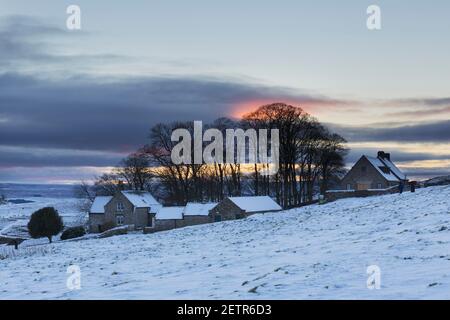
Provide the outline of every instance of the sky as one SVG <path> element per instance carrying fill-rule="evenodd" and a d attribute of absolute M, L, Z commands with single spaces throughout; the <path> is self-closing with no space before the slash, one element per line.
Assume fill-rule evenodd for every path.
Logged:
<path fill-rule="evenodd" d="M 346 160 L 349 166 L 363 154 L 375 155 L 378 149 L 390 152 L 394 161 L 411 177 L 422 178 L 450 174 L 450 40 L 450 2 L 443 0 L 390 1 L 336 0 L 296 1 L 208 1 L 204 0 L 122 1 L 0 0 L 0 182 L 35 183 L 75 183 L 81 180 L 90 180 L 119 163 L 120 159 L 147 142 L 149 129 L 156 123 L 180 120 L 202 120 L 206 122 L 222 116 L 237 117 L 266 103 L 285 102 L 301 107 L 347 139 L 351 152 Z M 66 7 L 76 3 L 81 9 L 81 30 L 68 30 Z M 368 5 L 377 4 L 381 10 L 381 30 L 369 30 L 366 25 Z"/>

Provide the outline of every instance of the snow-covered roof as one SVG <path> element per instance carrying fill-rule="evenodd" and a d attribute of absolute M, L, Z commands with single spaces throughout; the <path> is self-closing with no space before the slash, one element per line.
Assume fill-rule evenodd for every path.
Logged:
<path fill-rule="evenodd" d="M 203 203 L 205 204 L 199 203 L 187 203 L 187 204 L 184 209 L 183 214 L 186 216 L 206 216 L 209 214 L 209 210 L 210 210 L 218 204 L 216 203 Z"/>
<path fill-rule="evenodd" d="M 389 160 L 385 158 L 381 159 L 380 160 L 384 163 L 385 163 L 394 174 L 395 175 L 400 179 L 402 180 L 406 180 L 407 179 L 406 175 L 399 170 L 392 161 Z"/>
<path fill-rule="evenodd" d="M 247 197 L 229 197 L 230 200 L 240 208 L 248 213 L 255 212 L 259 212 L 272 211 L 283 210 L 273 199 L 268 196 L 249 196 Z"/>
<path fill-rule="evenodd" d="M 386 166 L 386 164 L 376 157 L 365 156 L 368 160 L 373 166 L 386 180 L 394 182 L 398 182 L 399 180 L 390 170 L 389 173 L 384 172 L 381 168 L 384 167 L 390 168 Z"/>
<path fill-rule="evenodd" d="M 125 191 L 122 191 L 122 193 L 133 205 L 134 206 L 138 208 L 143 208 L 150 207 L 153 205 L 159 205 L 159 202 L 148 192 Z"/>
<path fill-rule="evenodd" d="M 155 216 L 157 220 L 162 220 L 179 219 L 183 219 L 183 211 L 185 207 L 160 207 L 158 211 Z"/>
<path fill-rule="evenodd" d="M 90 213 L 105 213 L 105 206 L 112 198 L 112 196 L 96 196 L 94 200 L 90 210 Z"/>

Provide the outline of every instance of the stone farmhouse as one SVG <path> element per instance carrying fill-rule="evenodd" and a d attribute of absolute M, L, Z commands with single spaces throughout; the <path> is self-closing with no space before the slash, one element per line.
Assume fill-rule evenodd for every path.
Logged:
<path fill-rule="evenodd" d="M 395 164 L 391 160 L 390 154 L 379 150 L 377 157 L 372 157 L 364 155 L 359 159 L 341 181 L 339 190 L 354 190 L 358 191 L 365 190 L 378 190 L 387 189 L 398 185 L 402 183 L 407 184 L 408 180 L 405 174 L 399 170 Z"/>
<path fill-rule="evenodd" d="M 252 214 L 269 212 L 283 210 L 280 206 L 268 196 L 256 197 L 233 197 L 225 198 L 221 203 L 189 203 L 183 207 L 163 207 L 149 192 L 122 191 L 113 196 L 102 196 L 96 197 L 92 205 L 89 215 L 89 231 L 92 233 L 99 233 L 118 226 L 127 225 L 129 229 L 142 230 L 147 233 L 173 229 L 188 226 L 244 218 Z"/>
<path fill-rule="evenodd" d="M 136 228 L 151 227 L 155 225 L 156 221 L 156 214 L 162 206 L 150 193 L 144 192 L 120 191 L 113 196 L 105 197 L 96 197 L 92 205 L 89 215 L 89 231 L 93 233 L 105 231 L 107 229 L 118 226 L 127 225 Z"/>

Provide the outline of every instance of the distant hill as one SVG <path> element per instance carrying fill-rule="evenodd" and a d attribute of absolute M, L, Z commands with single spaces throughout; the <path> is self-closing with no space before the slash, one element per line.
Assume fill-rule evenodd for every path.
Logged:
<path fill-rule="evenodd" d="M 450 185 L 450 175 L 446 176 L 442 176 L 433 178 L 425 181 L 425 186 L 433 186 L 446 185 Z"/>
<path fill-rule="evenodd" d="M 19 198 L 36 197 L 59 198 L 69 198 L 74 197 L 74 185 L 50 184 L 26 184 L 4 183 L 0 183 L 0 195 L 5 195 L 7 199 Z"/>

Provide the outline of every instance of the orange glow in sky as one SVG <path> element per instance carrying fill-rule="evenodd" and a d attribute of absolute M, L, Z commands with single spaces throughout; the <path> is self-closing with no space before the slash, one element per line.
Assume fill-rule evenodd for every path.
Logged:
<path fill-rule="evenodd" d="M 314 116 L 318 110 L 314 110 L 314 115 L 311 111 L 322 104 L 313 102 L 301 102 L 290 100 L 282 99 L 278 100 L 272 99 L 270 100 L 251 100 L 236 104 L 232 109 L 231 116 L 235 118 L 242 118 L 244 115 L 257 110 L 261 106 L 273 103 L 283 103 L 302 108 L 304 111 L 309 113 Z"/>

